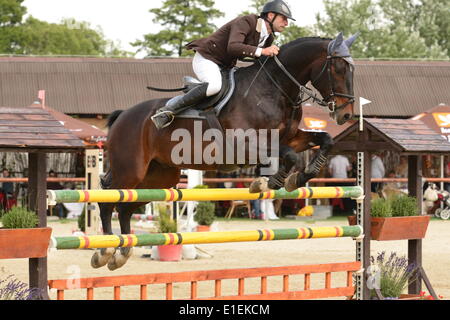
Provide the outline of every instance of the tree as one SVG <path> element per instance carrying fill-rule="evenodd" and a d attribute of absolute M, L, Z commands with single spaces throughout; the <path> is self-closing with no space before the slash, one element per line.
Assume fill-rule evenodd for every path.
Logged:
<path fill-rule="evenodd" d="M 30 16 L 23 24 L 21 28 L 19 44 L 21 54 L 32 55 L 122 55 L 126 54 L 120 51 L 113 42 L 105 39 L 101 29 L 94 30 L 88 22 L 79 22 L 74 19 L 64 19 L 58 24 L 41 21 Z"/>
<path fill-rule="evenodd" d="M 15 40 L 19 31 L 19 28 L 22 21 L 23 17 L 27 12 L 26 7 L 22 6 L 23 0 L 0 0 L 0 53 L 13 53 L 16 46 Z"/>
<path fill-rule="evenodd" d="M 224 15 L 221 11 L 213 8 L 215 0 L 165 0 L 161 8 L 156 8 L 149 11 L 155 15 L 152 21 L 161 25 L 165 29 L 157 33 L 144 35 L 144 39 L 135 41 L 131 46 L 139 47 L 138 51 L 144 51 L 151 56 L 169 56 L 173 55 L 184 56 L 190 55 L 193 53 L 184 49 L 185 44 L 193 40 L 207 36 L 215 31 L 217 27 L 211 21 Z"/>
<path fill-rule="evenodd" d="M 443 16 L 439 10 L 448 9 L 448 1 L 442 0 L 342 0 L 338 1 L 324 0 L 326 16 L 317 15 L 315 29 L 323 36 L 333 37 L 341 31 L 348 36 L 358 31 L 362 34 L 352 47 L 352 53 L 355 58 L 417 58 L 444 59 L 449 57 L 448 48 L 444 47 L 447 43 L 448 25 L 448 19 Z M 432 3 L 439 5 L 437 9 L 432 7 Z M 428 12 L 424 12 L 426 6 Z"/>
<path fill-rule="evenodd" d="M 79 22 L 74 19 L 65 19 L 58 23 L 50 23 L 42 21 L 30 16 L 24 21 L 24 16 L 28 10 L 22 4 L 24 0 L 0 0 L 0 54 L 54 55 L 129 55 L 118 49 L 114 42 L 107 40 L 100 29 L 95 30 L 86 22 Z"/>

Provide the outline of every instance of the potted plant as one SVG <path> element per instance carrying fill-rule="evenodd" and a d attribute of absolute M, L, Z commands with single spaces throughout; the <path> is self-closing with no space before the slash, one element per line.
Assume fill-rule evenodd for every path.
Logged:
<path fill-rule="evenodd" d="M 196 208 L 194 219 L 198 224 L 197 229 L 197 231 L 209 231 L 210 229 L 211 224 L 214 222 L 215 218 L 215 203 L 209 201 L 205 201 L 203 202 L 199 202 L 199 203 Z"/>
<path fill-rule="evenodd" d="M 391 299 L 412 300 L 418 300 L 422 299 L 422 295 L 415 295 L 403 294 L 409 283 L 411 281 L 417 278 L 418 270 L 416 266 L 408 263 L 408 259 L 404 256 L 399 256 L 393 251 L 387 259 L 386 252 L 383 251 L 377 255 L 376 259 L 371 255 L 371 267 L 373 283 L 372 282 L 371 297 L 374 299 L 393 300 Z"/>
<path fill-rule="evenodd" d="M 210 201 L 202 201 L 197 204 L 194 217 L 194 221 L 198 222 L 197 230 L 198 232 L 209 231 L 211 225 L 214 221 L 216 217 L 215 216 L 215 203 Z M 206 189 L 209 187 L 206 185 L 198 185 L 193 188 L 196 189 Z"/>
<path fill-rule="evenodd" d="M 1 220 L 3 226 L 0 230 L 0 259 L 29 258 L 37 258 L 46 257 L 52 229 L 47 227 L 45 228 L 36 228 L 38 222 L 38 218 L 35 212 L 28 210 L 27 208 L 14 206 L 10 211 L 4 213 Z"/>
<path fill-rule="evenodd" d="M 371 205 L 371 239 L 380 241 L 393 240 L 420 239 L 424 238 L 430 220 L 430 216 L 424 215 L 420 215 L 420 211 L 415 197 L 403 195 L 398 195 L 387 199 L 381 198 L 372 200 Z M 356 225 L 356 216 L 348 216 L 349 225 Z"/>
<path fill-rule="evenodd" d="M 158 220 L 158 231 L 162 233 L 177 233 L 177 222 L 171 218 L 166 206 L 162 208 L 160 208 Z M 158 246 L 158 255 L 160 261 L 177 261 L 181 260 L 182 250 L 182 245 L 180 244 L 178 245 L 164 245 Z"/>

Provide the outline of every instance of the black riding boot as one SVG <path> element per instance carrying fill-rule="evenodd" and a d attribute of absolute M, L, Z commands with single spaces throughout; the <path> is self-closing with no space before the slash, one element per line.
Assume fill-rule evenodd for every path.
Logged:
<path fill-rule="evenodd" d="M 199 102 L 205 98 L 208 85 L 208 83 L 203 83 L 191 89 L 188 93 L 178 99 L 174 100 L 173 103 L 169 103 L 165 106 L 156 111 L 155 115 L 152 116 L 151 119 L 157 128 L 160 129 L 169 126 L 174 119 L 174 116 L 179 113 L 185 110 Z"/>

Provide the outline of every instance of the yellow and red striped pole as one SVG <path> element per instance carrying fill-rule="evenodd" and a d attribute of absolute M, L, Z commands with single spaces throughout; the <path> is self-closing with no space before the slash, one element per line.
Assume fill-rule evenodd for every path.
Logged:
<path fill-rule="evenodd" d="M 297 189 L 291 192 L 287 192 L 284 188 L 260 193 L 250 193 L 247 188 L 215 189 L 141 189 L 133 190 L 129 189 L 109 190 L 47 190 L 47 196 L 49 203 L 86 202 L 108 203 L 131 202 L 170 201 L 216 201 L 239 200 L 276 199 L 308 199 L 345 198 L 359 198 L 363 193 L 362 187 L 357 186 L 351 186 L 347 187 L 305 187 Z"/>

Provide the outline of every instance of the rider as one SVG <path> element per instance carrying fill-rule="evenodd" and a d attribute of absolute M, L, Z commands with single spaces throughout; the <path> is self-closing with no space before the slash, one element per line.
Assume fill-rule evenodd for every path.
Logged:
<path fill-rule="evenodd" d="M 195 40 L 187 44 L 185 48 L 196 51 L 193 60 L 193 69 L 198 78 L 202 83 L 192 89 L 174 103 L 157 110 L 156 114 L 151 118 L 158 129 L 168 126 L 173 121 L 174 115 L 196 104 L 206 97 L 213 96 L 221 90 L 222 82 L 221 69 L 225 68 L 229 69 L 235 66 L 238 58 L 268 56 L 278 55 L 279 49 L 276 45 L 272 45 L 275 32 L 282 32 L 288 25 L 288 19 L 294 20 L 287 4 L 281 0 L 272 0 L 265 4 L 259 17 L 254 14 L 238 17 L 223 26 L 209 37 Z"/>

